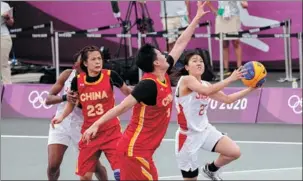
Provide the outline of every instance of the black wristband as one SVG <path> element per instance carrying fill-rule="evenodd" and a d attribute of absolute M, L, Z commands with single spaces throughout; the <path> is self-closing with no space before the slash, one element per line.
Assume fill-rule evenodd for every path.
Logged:
<path fill-rule="evenodd" d="M 63 101 L 67 101 L 67 95 L 62 95 L 62 99 Z"/>

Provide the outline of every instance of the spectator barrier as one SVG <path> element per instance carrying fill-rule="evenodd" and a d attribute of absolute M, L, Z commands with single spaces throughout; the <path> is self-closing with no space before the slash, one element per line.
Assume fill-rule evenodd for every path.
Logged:
<path fill-rule="evenodd" d="M 214 100 L 210 100 L 208 111 L 208 116 L 211 123 L 271 123 L 294 124 L 302 124 L 302 89 L 298 88 L 297 89 L 287 88 L 260 88 L 250 94 L 246 97 L 231 104 L 220 103 Z M 57 105 L 45 105 L 46 96 L 52 85 L 38 84 L 16 84 L 14 85 L 5 85 L 2 104 L 2 118 L 37 118 L 50 120 L 55 115 Z M 117 89 L 115 89 L 116 105 L 124 99 L 124 95 Z M 121 121 L 130 121 L 131 111 L 130 110 L 119 117 Z M 177 113 L 174 104 L 171 121 L 173 122 L 177 122 Z M 228 94 L 229 94 L 239 90 L 241 88 L 227 88 L 223 91 Z"/>

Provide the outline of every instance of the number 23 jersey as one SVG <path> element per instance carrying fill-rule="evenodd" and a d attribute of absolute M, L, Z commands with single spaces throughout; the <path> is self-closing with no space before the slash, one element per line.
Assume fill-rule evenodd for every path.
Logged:
<path fill-rule="evenodd" d="M 86 81 L 86 73 L 80 73 L 77 77 L 77 83 L 79 98 L 79 103 L 81 104 L 84 121 L 81 132 L 83 133 L 88 128 L 104 114 L 115 106 L 115 100 L 114 95 L 113 88 L 110 82 L 110 75 L 111 71 L 109 70 L 103 69 L 100 78 L 96 81 L 91 83 Z M 103 131 L 120 124 L 120 120 L 116 117 L 106 123 L 100 127 L 98 131 Z"/>

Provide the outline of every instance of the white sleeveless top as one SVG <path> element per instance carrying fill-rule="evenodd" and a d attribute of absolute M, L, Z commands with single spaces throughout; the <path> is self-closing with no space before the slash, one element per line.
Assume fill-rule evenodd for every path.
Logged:
<path fill-rule="evenodd" d="M 201 132 L 206 128 L 209 123 L 208 117 L 207 116 L 207 112 L 209 101 L 209 97 L 203 95 L 196 92 L 191 92 L 190 94 L 180 97 L 179 94 L 179 85 L 182 80 L 182 76 L 178 82 L 175 93 L 175 102 L 178 114 L 178 123 L 181 129 L 185 131 Z M 203 84 L 207 86 L 207 82 L 201 81 L 201 84 Z"/>
<path fill-rule="evenodd" d="M 83 122 L 83 118 L 81 109 L 76 106 L 75 107 L 73 111 L 70 115 L 65 118 L 61 124 L 62 125 L 66 126 L 70 126 L 71 123 L 76 124 L 82 124 Z M 66 81 L 65 81 L 62 93 L 62 95 L 67 94 L 71 87 L 71 83 L 73 79 L 76 75 L 76 70 L 72 70 L 72 71 L 70 75 Z M 61 103 L 57 106 L 56 116 L 57 116 L 63 113 L 65 107 L 67 102 L 66 101 Z"/>

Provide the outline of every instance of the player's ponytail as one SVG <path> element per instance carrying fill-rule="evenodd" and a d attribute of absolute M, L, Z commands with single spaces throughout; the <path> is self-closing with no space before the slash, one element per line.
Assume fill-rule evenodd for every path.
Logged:
<path fill-rule="evenodd" d="M 73 63 L 77 62 L 81 57 L 81 53 L 79 52 L 78 52 L 74 54 L 73 57 Z"/>

